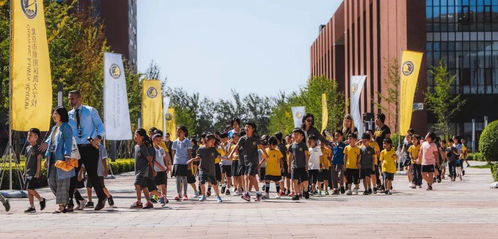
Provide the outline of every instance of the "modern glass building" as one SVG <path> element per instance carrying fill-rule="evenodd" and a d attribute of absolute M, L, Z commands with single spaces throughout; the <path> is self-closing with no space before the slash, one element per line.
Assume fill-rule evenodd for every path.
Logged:
<path fill-rule="evenodd" d="M 487 118 L 489 122 L 498 119 L 498 58 L 498 0 L 344 0 L 327 24 L 322 26 L 318 36 L 311 47 L 311 76 L 326 76 L 337 81 L 349 99 L 349 80 L 352 75 L 367 75 L 367 79 L 361 99 L 360 107 L 362 113 L 384 111 L 391 126 L 395 125 L 395 114 L 396 106 L 387 103 L 379 96 L 386 94 L 389 63 L 399 60 L 402 50 L 425 51 L 423 66 L 419 78 L 414 102 L 423 102 L 427 86 L 433 86 L 433 80 L 429 70 L 441 61 L 446 63 L 450 72 L 456 76 L 456 82 L 453 87 L 453 92 L 461 95 L 467 101 L 460 113 L 453 118 L 450 126 L 454 134 L 464 136 L 468 141 L 472 141 L 472 131 L 474 125 L 477 140 Z M 421 132 L 426 132 L 436 120 L 431 113 L 424 110 L 413 113 L 412 127 Z"/>
<path fill-rule="evenodd" d="M 488 116 L 489 120 L 497 119 L 498 87 L 498 0 L 426 0 L 426 66 L 430 67 L 437 64 L 442 60 L 446 62 L 449 70 L 457 78 L 453 88 L 454 92 L 463 95 L 467 102 L 463 110 L 450 126 L 456 134 L 468 136 L 472 135 L 472 119 L 476 121 L 476 130 L 478 134 L 484 126 L 484 118 Z M 433 85 L 433 80 L 431 74 L 427 72 L 427 78 L 429 85 Z"/>

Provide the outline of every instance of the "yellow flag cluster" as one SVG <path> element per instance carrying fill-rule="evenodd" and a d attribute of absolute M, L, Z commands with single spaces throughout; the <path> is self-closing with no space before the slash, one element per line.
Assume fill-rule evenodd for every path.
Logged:
<path fill-rule="evenodd" d="M 12 36 L 11 61 L 11 70 L 10 74 L 12 91 L 11 105 L 12 105 L 11 119 L 12 129 L 18 131 L 27 131 L 31 128 L 37 128 L 43 131 L 48 131 L 50 124 L 52 105 L 52 89 L 50 65 L 45 23 L 43 1 L 41 0 L 30 0 L 22 1 L 18 0 L 16 1 L 11 1 L 12 7 Z"/>
<path fill-rule="evenodd" d="M 408 129 L 410 128 L 413 110 L 413 105 L 416 88 L 422 60 L 423 54 L 422 52 L 408 51 L 403 51 L 402 54 L 400 81 L 400 135 L 405 135 Z"/>
<path fill-rule="evenodd" d="M 143 128 L 147 130 L 153 127 L 163 130 L 163 119 L 164 121 L 163 112 L 163 103 L 161 87 L 161 82 L 158 80 L 143 80 L 142 107 L 142 122 Z"/>

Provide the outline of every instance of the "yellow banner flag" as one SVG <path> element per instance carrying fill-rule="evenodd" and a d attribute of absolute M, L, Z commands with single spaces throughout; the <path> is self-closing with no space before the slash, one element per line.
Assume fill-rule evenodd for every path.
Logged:
<path fill-rule="evenodd" d="M 41 0 L 18 0 L 11 1 L 12 7 L 12 27 L 11 68 L 10 75 L 12 91 L 11 103 L 12 107 L 11 118 L 12 129 L 18 131 L 27 131 L 31 128 L 37 128 L 43 131 L 49 131 L 52 107 L 52 89 L 50 63 L 45 23 L 43 1 Z"/>
<path fill-rule="evenodd" d="M 158 129 L 163 130 L 163 105 L 161 86 L 161 82 L 158 80 L 144 80 L 143 83 L 142 106 L 142 124 L 144 129 L 148 130 L 153 127 L 155 127 Z"/>
<path fill-rule="evenodd" d="M 166 121 L 167 119 L 166 126 L 166 133 L 168 133 L 170 134 L 170 138 L 172 141 L 176 140 L 177 137 L 176 132 L 176 123 L 175 108 L 171 107 L 169 109 L 168 107 L 168 112 L 166 116 Z"/>
<path fill-rule="evenodd" d="M 400 135 L 405 135 L 409 127 L 410 129 L 413 110 L 414 95 L 416 90 L 419 73 L 420 71 L 423 54 L 422 52 L 408 51 L 403 51 L 402 54 L 400 81 Z"/>
<path fill-rule="evenodd" d="M 327 100 L 327 96 L 324 92 L 322 95 L 322 132 L 326 129 L 328 122 L 328 111 Z"/>

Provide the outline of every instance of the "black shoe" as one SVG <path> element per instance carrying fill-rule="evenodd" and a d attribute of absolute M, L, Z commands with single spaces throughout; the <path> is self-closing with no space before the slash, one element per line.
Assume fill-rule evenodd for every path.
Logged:
<path fill-rule="evenodd" d="M 10 206 L 9 200 L 7 199 L 5 199 L 5 203 L 4 201 L 3 206 L 5 207 L 5 211 L 8 212 L 9 211 L 11 207 Z"/>
<path fill-rule="evenodd" d="M 85 206 L 85 208 L 94 208 L 94 203 L 91 201 L 87 202 L 87 204 Z"/>
<path fill-rule="evenodd" d="M 23 212 L 25 213 L 35 213 L 36 211 L 37 210 L 33 207 L 30 207 Z"/>
<path fill-rule="evenodd" d="M 108 200 L 108 204 L 112 207 L 114 206 L 114 201 L 112 195 L 106 200 Z"/>
<path fill-rule="evenodd" d="M 68 204 L 65 209 L 67 213 L 68 212 L 73 212 L 74 210 L 74 205 L 72 204 Z"/>
<path fill-rule="evenodd" d="M 209 197 L 211 196 L 211 191 L 208 190 L 206 194 L 208 198 Z"/>
<path fill-rule="evenodd" d="M 366 189 L 363 193 L 363 195 L 369 195 L 368 189 L 367 191 Z"/>
<path fill-rule="evenodd" d="M 341 186 L 340 189 L 341 194 L 344 194 L 345 193 L 345 189 L 344 186 Z"/>
<path fill-rule="evenodd" d="M 226 187 L 227 186 L 222 186 L 221 188 L 221 192 L 222 194 L 225 193 Z"/>
<path fill-rule="evenodd" d="M 98 211 L 99 210 L 103 209 L 105 206 L 105 202 L 106 202 L 105 198 L 104 200 L 100 200 L 100 198 L 98 202 L 97 204 L 98 205 L 96 205 L 94 210 Z"/>
<path fill-rule="evenodd" d="M 297 194 L 293 196 L 292 199 L 293 200 L 299 200 L 300 198 L 301 197 Z"/>
<path fill-rule="evenodd" d="M 465 170 L 462 170 L 462 176 L 465 176 Z"/>
<path fill-rule="evenodd" d="M 303 195 L 305 199 L 309 199 L 310 197 L 310 195 L 308 191 L 307 191 L 303 193 Z"/>
<path fill-rule="evenodd" d="M 39 202 L 41 212 L 42 211 L 45 209 L 46 205 L 46 200 L 47 199 L 43 198 L 44 199 Z"/>

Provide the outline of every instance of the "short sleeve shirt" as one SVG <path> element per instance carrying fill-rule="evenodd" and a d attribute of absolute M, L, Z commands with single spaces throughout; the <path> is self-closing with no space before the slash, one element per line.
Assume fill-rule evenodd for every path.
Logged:
<path fill-rule="evenodd" d="M 422 165 L 433 165 L 436 163 L 436 159 L 434 155 L 434 152 L 438 152 L 438 150 L 436 144 L 433 143 L 423 142 L 421 146 L 422 161 Z"/>
<path fill-rule="evenodd" d="M 346 144 L 342 142 L 339 143 L 333 146 L 333 153 L 332 164 L 339 165 L 344 165 L 344 150 L 346 146 Z"/>
<path fill-rule="evenodd" d="M 215 176 L 215 159 L 220 155 L 215 147 L 200 147 L 197 152 L 197 157 L 201 158 L 200 159 L 200 166 L 199 164 L 200 172 L 201 174 L 211 176 Z"/>
<path fill-rule="evenodd" d="M 375 149 L 369 146 L 362 146 L 360 149 L 361 152 L 360 163 L 362 169 L 373 169 L 374 158 L 375 156 Z"/>
<path fill-rule="evenodd" d="M 390 128 L 386 125 L 385 125 L 381 127 L 376 127 L 376 129 L 374 133 L 375 143 L 376 141 L 382 151 L 383 148 L 383 141 L 386 137 L 387 135 L 391 133 Z"/>
<path fill-rule="evenodd" d="M 394 150 L 392 149 L 388 151 L 389 150 L 384 149 L 381 153 L 380 155 L 380 159 L 382 162 L 382 172 L 391 173 L 396 173 L 396 154 Z"/>
<path fill-rule="evenodd" d="M 411 163 L 414 164 L 415 164 L 415 162 L 418 158 L 418 157 L 420 150 L 421 147 L 420 144 L 418 145 L 412 145 L 408 148 L 408 152 L 410 155 L 411 159 Z"/>
<path fill-rule="evenodd" d="M 164 167 L 165 167 L 164 157 L 165 153 L 166 153 L 162 147 L 158 147 L 160 148 L 154 148 L 155 151 L 155 155 L 154 160 L 160 165 Z M 162 171 L 160 167 L 159 167 L 154 164 L 154 169 L 156 172 L 160 172 Z"/>
<path fill-rule="evenodd" d="M 258 145 L 260 145 L 261 144 L 259 138 L 255 136 L 249 137 L 246 135 L 239 139 L 238 146 L 239 144 L 239 159 L 244 162 L 258 162 Z"/>
<path fill-rule="evenodd" d="M 344 153 L 347 157 L 346 166 L 347 169 L 358 169 L 357 163 L 359 159 L 360 154 L 360 150 L 357 146 L 353 146 L 349 145 L 344 149 Z"/>
<path fill-rule="evenodd" d="M 38 148 L 39 147 L 38 145 L 32 146 L 31 145 L 26 148 L 26 156 L 27 158 L 25 163 L 26 167 L 25 176 L 29 177 L 33 177 L 36 173 L 37 169 L 37 161 L 38 155 L 42 154 L 41 153 Z"/>
<path fill-rule="evenodd" d="M 266 175 L 277 176 L 281 176 L 281 161 L 283 156 L 280 150 L 278 149 L 271 149 L 267 148 L 266 151 L 268 156 L 266 168 Z"/>
<path fill-rule="evenodd" d="M 305 168 L 306 166 L 306 155 L 308 152 L 308 148 L 306 144 L 303 140 L 302 142 L 298 143 L 294 143 L 290 146 L 289 150 L 293 157 L 292 166 L 293 169 L 298 168 Z"/>
<path fill-rule="evenodd" d="M 186 165 L 189 158 L 188 152 L 192 149 L 192 144 L 190 140 L 186 138 L 182 141 L 178 139 L 173 142 L 172 145 L 171 149 L 175 151 L 175 154 L 173 164 L 179 164 Z"/>
<path fill-rule="evenodd" d="M 135 174 L 138 175 L 145 175 L 147 171 L 148 167 L 148 163 L 147 158 L 149 156 L 154 156 L 154 149 L 155 148 L 144 145 L 136 145 L 135 148 Z"/>
<path fill-rule="evenodd" d="M 310 149 L 310 156 L 308 164 L 309 167 L 307 168 L 310 170 L 319 170 L 320 168 L 320 158 L 322 155 L 322 151 L 320 147 L 318 146 L 315 147 Z"/>

